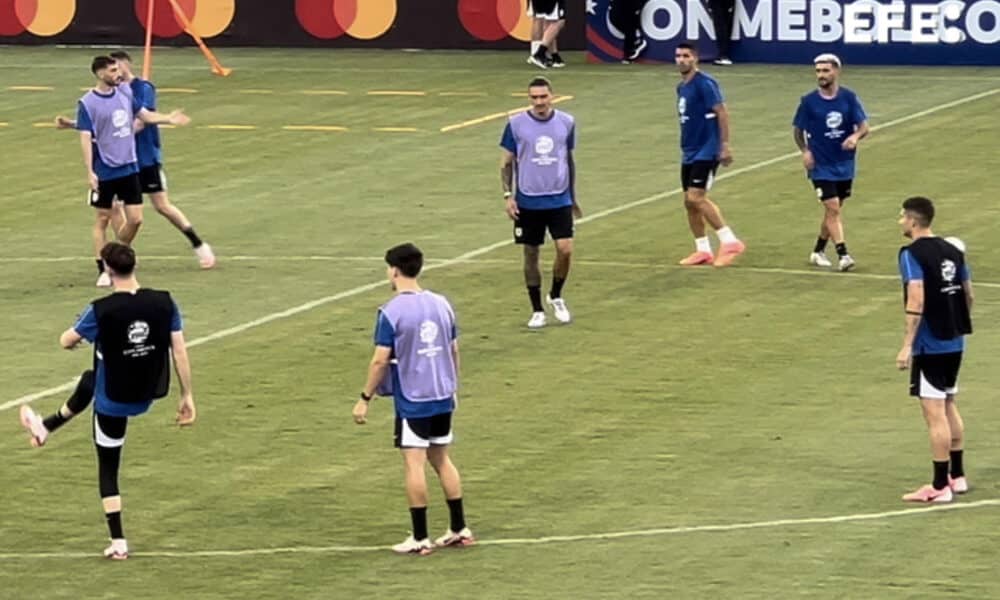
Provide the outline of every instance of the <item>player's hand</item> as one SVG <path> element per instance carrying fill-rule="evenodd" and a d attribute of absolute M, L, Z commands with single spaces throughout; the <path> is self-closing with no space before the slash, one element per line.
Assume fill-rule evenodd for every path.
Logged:
<path fill-rule="evenodd" d="M 815 160 L 813 155 L 811 151 L 807 149 L 803 151 L 802 156 L 803 164 L 806 170 L 810 170 L 814 169 L 815 165 Z"/>
<path fill-rule="evenodd" d="M 88 173 L 88 184 L 91 190 L 95 192 L 99 191 L 99 180 L 97 175 L 92 171 Z"/>
<path fill-rule="evenodd" d="M 74 121 L 60 115 L 55 118 L 55 127 L 58 129 L 72 129 L 75 125 Z"/>
<path fill-rule="evenodd" d="M 896 365 L 899 370 L 906 370 L 910 368 L 912 359 L 912 346 L 903 346 L 898 354 L 896 358 Z"/>
<path fill-rule="evenodd" d="M 572 205 L 572 213 L 575 219 L 579 219 L 583 217 L 583 213 L 582 209 L 578 203 L 575 200 Z"/>
<path fill-rule="evenodd" d="M 365 424 L 367 420 L 368 407 L 369 403 L 359 399 L 356 403 L 353 409 L 352 414 L 355 423 L 359 425 Z"/>
<path fill-rule="evenodd" d="M 188 394 L 183 396 L 182 397 L 180 403 L 179 403 L 175 421 L 181 427 L 192 425 L 196 419 L 196 410 L 192 394 Z"/>
<path fill-rule="evenodd" d="M 183 109 L 179 109 L 170 113 L 168 120 L 170 124 L 177 126 L 184 126 L 188 125 L 191 121 L 190 117 L 183 113 Z"/>
<path fill-rule="evenodd" d="M 733 160 L 732 152 L 728 144 L 723 144 L 719 157 L 721 165 L 727 167 L 732 164 Z"/>
<path fill-rule="evenodd" d="M 519 216 L 519 212 L 516 201 L 513 197 L 511 197 L 506 199 L 506 204 L 505 211 L 508 216 L 511 220 L 517 220 Z"/>
<path fill-rule="evenodd" d="M 859 141 L 856 135 L 851 135 L 846 138 L 842 144 L 842 149 L 849 151 L 856 149 Z"/>

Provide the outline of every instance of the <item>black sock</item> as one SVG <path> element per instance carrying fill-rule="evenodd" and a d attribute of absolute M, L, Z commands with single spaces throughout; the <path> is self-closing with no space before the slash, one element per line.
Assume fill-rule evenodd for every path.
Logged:
<path fill-rule="evenodd" d="M 61 409 L 43 420 L 43 425 L 49 433 L 53 432 L 71 419 L 73 417 L 68 417 L 62 416 Z"/>
<path fill-rule="evenodd" d="M 842 257 L 848 254 L 846 243 L 838 243 L 835 245 L 838 256 Z"/>
<path fill-rule="evenodd" d="M 546 60 L 548 48 L 544 44 L 540 44 L 535 54 L 535 57 L 541 60 Z"/>
<path fill-rule="evenodd" d="M 113 539 L 120 539 L 124 538 L 121 516 L 121 511 L 116 511 L 118 512 L 106 513 L 106 518 L 109 530 L 110 536 Z"/>
<path fill-rule="evenodd" d="M 941 490 L 948 487 L 948 476 L 949 462 L 947 461 L 933 461 L 934 471 L 934 476 L 933 487 L 937 490 Z"/>
<path fill-rule="evenodd" d="M 952 450 L 950 453 L 950 473 L 953 478 L 964 477 L 963 450 Z"/>
<path fill-rule="evenodd" d="M 540 284 L 535 286 L 527 286 L 529 296 L 532 306 L 534 312 L 543 312 L 544 310 L 541 299 L 541 288 Z"/>
<path fill-rule="evenodd" d="M 182 232 L 188 239 L 192 245 L 193 248 L 197 248 L 201 246 L 203 242 L 196 233 L 192 227 L 182 230 Z"/>
<path fill-rule="evenodd" d="M 818 236 L 816 243 L 814 247 L 814 253 L 824 253 L 828 242 L 828 239 L 823 238 Z"/>
<path fill-rule="evenodd" d="M 97 268 L 99 273 L 100 274 L 104 272 L 104 261 L 101 259 L 96 259 Z"/>
<path fill-rule="evenodd" d="M 561 297 L 561 292 L 566 279 L 564 278 L 553 277 L 552 285 L 550 293 L 550 297 L 554 299 Z"/>
<path fill-rule="evenodd" d="M 450 530 L 456 534 L 466 527 L 464 513 L 461 497 L 456 499 L 448 499 L 447 502 L 450 514 Z"/>
<path fill-rule="evenodd" d="M 552 60 L 556 62 L 562 62 L 562 58 L 560 54 L 556 52 L 551 55 Z"/>
<path fill-rule="evenodd" d="M 428 533 L 426 513 L 427 509 L 426 507 L 411 507 L 410 509 L 413 533 L 414 538 L 418 541 L 423 540 L 428 538 Z"/>

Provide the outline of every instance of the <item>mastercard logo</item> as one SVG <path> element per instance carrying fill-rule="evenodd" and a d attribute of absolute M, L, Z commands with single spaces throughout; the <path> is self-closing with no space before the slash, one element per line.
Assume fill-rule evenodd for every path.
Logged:
<path fill-rule="evenodd" d="M 496 41 L 509 36 L 522 41 L 530 40 L 531 26 L 531 18 L 526 15 L 527 0 L 459 0 L 458 7 L 459 18 L 464 28 L 472 35 L 481 40 L 488 41 Z"/>
<path fill-rule="evenodd" d="M 208 38 L 218 35 L 227 29 L 235 16 L 235 0 L 176 0 L 178 4 L 191 24 L 192 31 L 201 37 Z M 152 0 L 154 4 L 153 33 L 156 37 L 167 38 L 176 37 L 185 31 L 183 24 L 177 17 L 169 0 Z M 134 4 L 136 17 L 144 29 L 150 0 L 135 0 Z"/>
<path fill-rule="evenodd" d="M 71 22 L 76 12 L 76 0 L 0 0 L 0 36 L 12 36 L 21 34 L 26 31 L 37 36 L 54 36 L 65 30 Z"/>
<path fill-rule="evenodd" d="M 397 13 L 397 0 L 296 0 L 295 5 L 296 16 L 303 29 L 314 37 L 322 39 L 333 39 L 346 34 L 356 39 L 367 40 L 377 38 L 390 29 L 395 21 Z"/>

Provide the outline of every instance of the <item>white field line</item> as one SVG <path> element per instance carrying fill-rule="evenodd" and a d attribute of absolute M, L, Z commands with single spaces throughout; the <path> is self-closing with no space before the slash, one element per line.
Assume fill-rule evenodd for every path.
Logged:
<path fill-rule="evenodd" d="M 735 523 L 669 527 L 574 535 L 561 535 L 530 538 L 511 538 L 479 540 L 476 546 L 518 546 L 613 540 L 643 537 L 661 537 L 684 534 L 707 533 L 720 533 L 749 530 L 862 522 L 996 506 L 1000 506 L 1000 499 L 986 499 L 972 502 L 870 513 Z M 257 548 L 234 550 L 161 550 L 139 551 L 134 554 L 138 558 L 196 558 L 261 556 L 285 554 L 314 554 L 388 552 L 389 546 L 365 546 L 331 545 L 327 546 L 300 546 Z M 62 559 L 95 558 L 95 552 L 50 552 L 28 553 L 0 553 L 0 560 L 35 559 L 53 558 Z"/>
<path fill-rule="evenodd" d="M 188 345 L 192 347 L 240 333 L 274 321 L 290 317 L 336 301 L 372 290 L 385 285 L 382 280 L 353 288 L 278 312 L 192 340 Z M 873 131 L 889 128 L 903 123 L 1000 93 L 1000 87 L 938 105 L 873 127 Z M 668 191 L 652 195 L 645 198 L 591 214 L 577 221 L 582 224 L 645 205 L 681 193 L 680 187 Z M 8 410 L 17 406 L 71 390 L 76 385 L 76 378 L 64 384 L 36 392 L 0 404 L 0 411 Z M 446 267 L 462 263 L 514 243 L 509 239 L 487 245 L 450 259 L 428 265 L 425 270 Z M 799 152 L 791 152 L 776 157 L 727 172 L 716 179 L 722 180 L 758 170 L 798 156 Z"/>

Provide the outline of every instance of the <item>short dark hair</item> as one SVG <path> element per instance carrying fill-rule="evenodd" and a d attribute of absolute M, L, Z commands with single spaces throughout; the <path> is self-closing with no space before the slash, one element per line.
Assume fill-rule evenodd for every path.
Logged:
<path fill-rule="evenodd" d="M 698 57 L 699 51 L 696 45 L 693 42 L 685 41 L 678 44 L 676 48 L 679 49 L 685 49 L 691 51 L 691 53 Z"/>
<path fill-rule="evenodd" d="M 117 61 L 109 56 L 103 55 L 94 58 L 91 67 L 92 73 L 96 75 L 99 71 L 115 64 Z"/>
<path fill-rule="evenodd" d="M 423 264 L 423 255 L 420 249 L 411 243 L 404 243 L 391 248 L 386 252 L 385 259 L 386 263 L 390 266 L 399 269 L 402 274 L 407 277 L 414 278 L 420 274 Z"/>
<path fill-rule="evenodd" d="M 550 81 L 546 78 L 541 76 L 537 76 L 532 79 L 529 84 L 528 88 L 535 87 L 545 87 L 551 91 L 552 91 L 552 85 Z"/>
<path fill-rule="evenodd" d="M 921 227 L 929 227 L 933 221 L 935 214 L 935 208 L 933 202 L 928 198 L 919 196 L 915 196 L 905 200 L 902 205 L 903 210 L 913 216 Z"/>
<path fill-rule="evenodd" d="M 129 246 L 116 242 L 109 242 L 101 249 L 101 258 L 106 266 L 108 268 L 117 275 L 122 276 L 130 276 L 134 271 L 136 263 L 136 258 L 134 250 Z"/>
<path fill-rule="evenodd" d="M 119 50 L 113 52 L 109 54 L 109 57 L 118 60 L 122 60 L 132 62 L 131 55 L 130 57 L 129 53 L 123 50 Z"/>

